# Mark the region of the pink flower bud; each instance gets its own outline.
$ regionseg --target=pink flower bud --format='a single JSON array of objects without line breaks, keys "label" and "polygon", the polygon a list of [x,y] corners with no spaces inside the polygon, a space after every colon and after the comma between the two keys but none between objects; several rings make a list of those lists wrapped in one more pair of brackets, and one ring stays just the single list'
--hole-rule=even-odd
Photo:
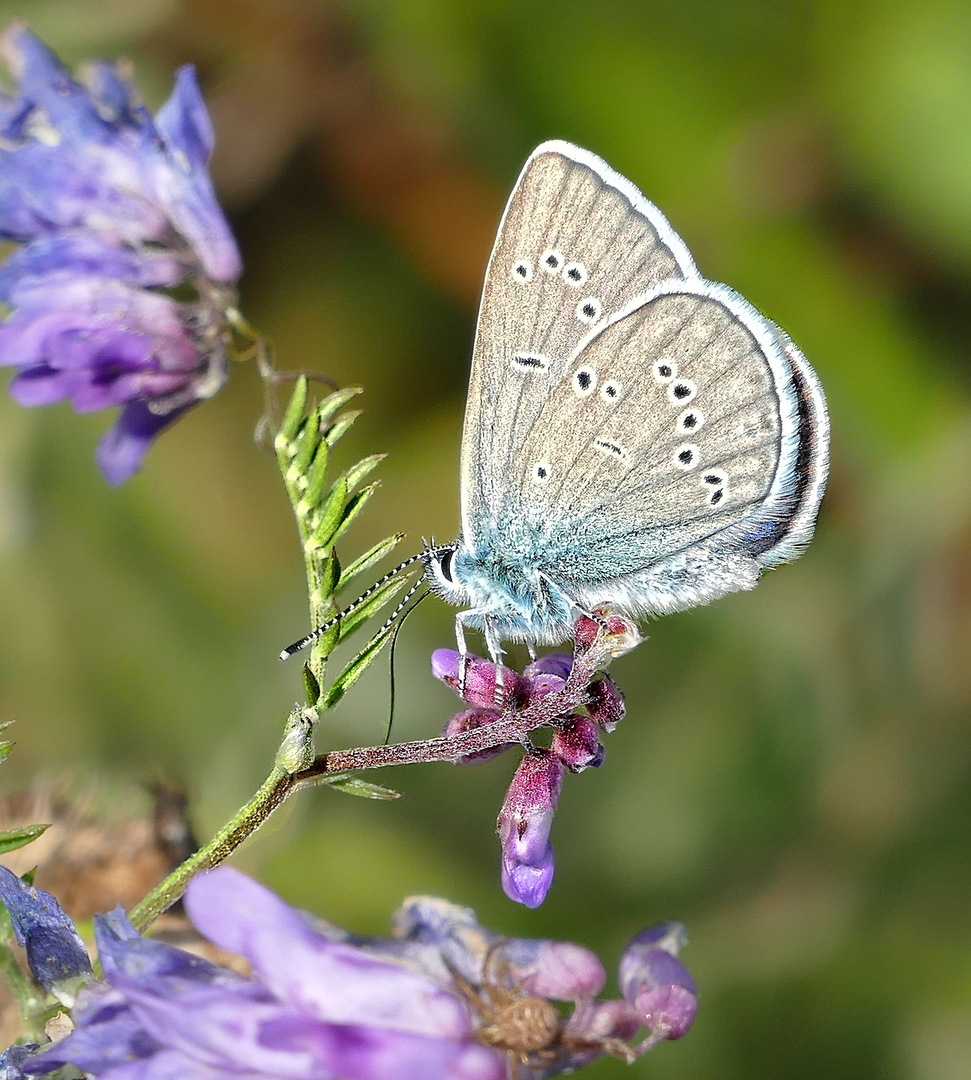
[{"label": "pink flower bud", "polygon": [[[500,718],[500,714],[492,710],[470,709],[453,715],[446,724],[442,733],[446,738],[493,723]],[[510,743],[502,743],[487,749],[463,755],[455,759],[455,764],[464,765],[473,765],[483,763],[496,757],[510,747]]]},{"label": "pink flower bud", "polygon": [[[463,687],[461,676],[461,655],[453,649],[438,649],[432,653],[432,669],[434,676],[444,682],[466,701],[473,705],[486,708],[499,707],[505,704],[516,704],[525,701],[528,691],[528,682],[516,672],[506,667],[500,667],[480,657],[467,654]],[[497,691],[498,675],[502,671],[502,692]]]},{"label": "pink flower bud", "polygon": [[544,900],[552,881],[554,866],[554,856],[549,836],[556,805],[561,789],[564,767],[559,758],[548,750],[542,749],[528,752],[516,770],[498,818],[497,825],[502,851],[502,887],[509,898],[531,908],[538,907]]},{"label": "pink flower bud", "polygon": [[588,717],[574,716],[554,731],[550,749],[571,772],[578,773],[589,767],[599,767],[603,760],[605,750],[599,740],[599,729],[596,723]]},{"label": "pink flower bud", "polygon": [[607,675],[593,681],[588,688],[590,698],[586,707],[591,718],[606,732],[613,731],[619,721],[625,714],[625,701],[622,693],[613,681]]}]

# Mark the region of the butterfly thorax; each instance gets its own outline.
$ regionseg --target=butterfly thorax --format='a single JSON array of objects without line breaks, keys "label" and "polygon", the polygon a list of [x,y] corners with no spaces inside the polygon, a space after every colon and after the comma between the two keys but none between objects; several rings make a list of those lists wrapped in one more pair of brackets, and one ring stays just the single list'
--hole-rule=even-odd
[{"label": "butterfly thorax", "polygon": [[460,538],[454,551],[429,561],[427,575],[434,590],[451,603],[469,608],[461,614],[464,625],[484,631],[495,639],[553,644],[564,640],[570,636],[576,612],[570,600],[544,570],[544,559],[526,544],[521,551],[515,546],[499,551],[486,544],[479,544],[474,551]]}]

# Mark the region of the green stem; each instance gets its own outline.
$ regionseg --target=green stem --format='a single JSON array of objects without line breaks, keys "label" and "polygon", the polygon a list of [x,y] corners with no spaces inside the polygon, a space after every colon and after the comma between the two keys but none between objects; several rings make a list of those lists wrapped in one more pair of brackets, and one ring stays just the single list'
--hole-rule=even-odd
[{"label": "green stem", "polygon": [[199,872],[219,865],[281,805],[297,786],[293,775],[281,766],[274,766],[273,770],[255,795],[202,847],[177,868],[130,911],[128,916],[134,927],[141,931],[182,896],[191,878]]},{"label": "green stem", "polygon": [[39,1041],[43,1031],[43,1021],[39,1016],[40,1008],[47,998],[38,994],[32,982],[24,975],[10,949],[0,944],[0,972],[16,1002],[21,1015],[24,1036],[30,1041]]}]

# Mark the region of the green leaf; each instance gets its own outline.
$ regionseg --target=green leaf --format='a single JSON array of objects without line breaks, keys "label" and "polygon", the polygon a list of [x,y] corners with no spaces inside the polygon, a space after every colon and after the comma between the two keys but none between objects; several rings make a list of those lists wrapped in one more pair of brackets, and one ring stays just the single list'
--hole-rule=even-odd
[{"label": "green leaf", "polygon": [[377,785],[348,774],[339,774],[327,779],[326,783],[336,789],[348,794],[371,799],[387,800],[401,798],[400,793],[392,789]]},{"label": "green leaf", "polygon": [[324,709],[330,709],[341,699],[353,683],[357,681],[367,668],[377,657],[381,649],[390,637],[392,627],[379,633],[353,658],[336,678],[324,696],[323,705]]},{"label": "green leaf", "polygon": [[335,623],[332,627],[320,636],[313,645],[317,655],[322,660],[327,660],[339,641],[340,632],[339,623]]},{"label": "green leaf", "polygon": [[331,426],[326,430],[325,437],[329,445],[332,446],[341,438],[361,414],[361,410],[357,410],[347,412],[337,417]]},{"label": "green leaf", "polygon": [[351,563],[341,574],[334,592],[340,592],[352,579],[370,568],[391,552],[404,537],[405,533],[399,533],[381,541]]},{"label": "green leaf", "polygon": [[365,621],[384,606],[399,592],[406,583],[406,579],[399,578],[388,582],[375,590],[374,594],[366,601],[343,617],[341,621],[340,641],[344,640]]},{"label": "green leaf", "polygon": [[316,706],[320,698],[321,689],[318,681],[307,663],[303,664],[303,676],[306,698],[308,707],[313,708]]},{"label": "green leaf", "polygon": [[325,439],[321,438],[307,477],[308,483],[304,498],[310,509],[316,509],[322,499],[329,460],[329,446]]},{"label": "green leaf", "polygon": [[335,549],[331,548],[326,551],[322,549],[314,553],[315,576],[317,584],[317,600],[322,603],[329,601],[334,594],[340,577],[340,563]]},{"label": "green leaf", "polygon": [[341,476],[335,484],[320,511],[319,519],[314,529],[311,543],[313,547],[318,548],[331,546],[345,515],[345,505],[347,501],[347,486],[346,477]]},{"label": "green leaf", "polygon": [[326,427],[330,422],[333,416],[351,399],[362,392],[362,387],[349,387],[336,391],[322,400],[318,407],[319,416],[322,427]]},{"label": "green leaf", "polygon": [[345,473],[349,492],[353,490],[365,477],[369,475],[378,464],[386,458],[387,454],[375,454],[363,459]]},{"label": "green leaf", "polygon": [[300,376],[297,380],[278,433],[274,441],[279,454],[294,437],[298,431],[306,407],[308,392],[308,379],[304,376]]},{"label": "green leaf", "polygon": [[375,481],[360,491],[348,502],[339,526],[331,538],[331,543],[335,543],[346,532],[350,525],[363,509],[366,504],[380,485],[380,481]]},{"label": "green leaf", "polygon": [[320,436],[319,414],[316,408],[311,410],[296,440],[296,453],[293,460],[292,467],[300,477],[304,476],[317,448]]},{"label": "green leaf", "polygon": [[0,854],[5,854],[23,847],[44,833],[49,827],[49,823],[23,826],[0,832]]},{"label": "green leaf", "polygon": [[9,756],[15,744],[9,741],[0,741],[0,764]]},{"label": "green leaf", "polygon": [[2,733],[15,723],[14,719],[6,721],[0,722],[0,733]]}]

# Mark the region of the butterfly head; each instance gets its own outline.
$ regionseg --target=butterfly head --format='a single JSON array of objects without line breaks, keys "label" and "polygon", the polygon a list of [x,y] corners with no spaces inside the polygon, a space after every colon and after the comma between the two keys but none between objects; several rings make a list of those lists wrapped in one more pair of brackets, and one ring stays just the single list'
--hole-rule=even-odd
[{"label": "butterfly head", "polygon": [[455,544],[439,547],[430,547],[426,550],[425,563],[425,575],[433,591],[447,601],[456,605],[468,604],[470,598],[468,586],[463,581],[461,574],[461,556],[464,549],[460,541]]}]

